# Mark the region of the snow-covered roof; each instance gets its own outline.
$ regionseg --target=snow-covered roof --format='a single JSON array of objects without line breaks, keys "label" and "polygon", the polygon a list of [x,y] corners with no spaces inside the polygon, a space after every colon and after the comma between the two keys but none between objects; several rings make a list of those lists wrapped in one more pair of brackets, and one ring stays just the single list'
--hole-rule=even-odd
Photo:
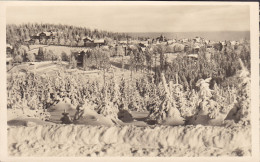
[{"label": "snow-covered roof", "polygon": [[197,45],[193,48],[197,49],[201,48]]},{"label": "snow-covered roof", "polygon": [[119,41],[119,43],[123,44],[123,43],[127,44],[127,41]]},{"label": "snow-covered roof", "polygon": [[187,57],[198,58],[198,54],[190,54],[188,55],[187,56]]},{"label": "snow-covered roof", "polygon": [[82,38],[83,40],[86,39],[93,41],[93,39],[87,36]]},{"label": "snow-covered roof", "polygon": [[103,46],[104,49],[109,49],[109,46],[105,45],[107,46]]},{"label": "snow-covered roof", "polygon": [[104,43],[106,41],[103,39],[97,39],[99,40],[94,40],[94,43]]},{"label": "snow-covered roof", "polygon": [[36,36],[41,36],[39,35],[43,33],[47,36],[56,35],[58,33],[56,32],[41,32],[36,34],[38,35]]}]

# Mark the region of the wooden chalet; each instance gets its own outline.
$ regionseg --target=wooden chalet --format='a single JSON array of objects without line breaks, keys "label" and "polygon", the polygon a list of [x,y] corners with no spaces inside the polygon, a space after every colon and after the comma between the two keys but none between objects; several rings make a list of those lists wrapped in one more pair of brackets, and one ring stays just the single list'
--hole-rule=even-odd
[{"label": "wooden chalet", "polygon": [[74,53],[70,56],[72,57],[76,58],[74,59],[77,60],[77,66],[82,67],[84,62],[84,58],[86,57],[89,58],[90,56],[90,52],[93,50],[89,49],[85,49],[85,50],[78,51],[76,52],[72,52]]},{"label": "wooden chalet", "polygon": [[85,48],[86,47],[94,47],[94,40],[93,39],[89,37],[84,37],[86,38],[83,38]]},{"label": "wooden chalet", "polygon": [[106,44],[104,39],[95,39],[95,40],[89,37],[84,37],[86,38],[83,38],[85,48],[86,47],[90,47],[91,48],[104,46]]},{"label": "wooden chalet", "polygon": [[38,39],[41,43],[42,40],[55,39],[55,36],[58,34],[56,32],[48,31],[49,32],[44,32],[38,33],[35,35],[31,36],[32,41],[33,40]]}]

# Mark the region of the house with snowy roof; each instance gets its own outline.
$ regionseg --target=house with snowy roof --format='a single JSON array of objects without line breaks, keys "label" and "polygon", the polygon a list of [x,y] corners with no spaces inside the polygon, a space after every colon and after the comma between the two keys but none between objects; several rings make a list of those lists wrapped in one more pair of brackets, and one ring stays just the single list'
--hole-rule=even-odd
[{"label": "house with snowy roof", "polygon": [[47,31],[49,32],[42,32],[38,33],[35,35],[31,36],[31,40],[29,41],[34,40],[38,39],[41,43],[43,40],[54,39],[55,39],[55,37],[57,34],[57,32]]}]

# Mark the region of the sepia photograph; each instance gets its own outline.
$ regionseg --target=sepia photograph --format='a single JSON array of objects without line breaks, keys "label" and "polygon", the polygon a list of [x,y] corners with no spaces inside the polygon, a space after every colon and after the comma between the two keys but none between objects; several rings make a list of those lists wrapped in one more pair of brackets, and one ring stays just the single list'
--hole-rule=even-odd
[{"label": "sepia photograph", "polygon": [[[5,97],[1,98],[4,104],[4,108],[6,139],[6,151],[8,157],[163,157],[201,157],[252,157],[259,153],[253,151],[254,142],[259,148],[259,105],[252,104],[254,98],[259,99],[259,79],[256,86],[252,85],[254,70],[259,70],[259,41],[259,25],[259,10],[252,12],[255,8],[259,9],[259,3],[191,3],[164,2],[160,3],[145,2],[141,3],[133,2],[128,4],[112,2],[85,2],[66,5],[64,1],[53,5],[41,3],[6,4],[3,24],[5,33],[4,53],[1,57],[4,62]],[[252,24],[253,16],[257,17],[257,22]],[[256,114],[257,122],[251,117]],[[258,137],[252,138],[255,131]],[[258,61],[253,66],[252,61]]]}]

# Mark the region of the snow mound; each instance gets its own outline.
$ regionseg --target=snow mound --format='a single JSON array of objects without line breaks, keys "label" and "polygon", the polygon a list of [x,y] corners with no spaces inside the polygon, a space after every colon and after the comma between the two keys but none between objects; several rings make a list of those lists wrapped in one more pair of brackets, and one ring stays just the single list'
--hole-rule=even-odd
[{"label": "snow mound", "polygon": [[103,116],[104,115],[99,114],[94,110],[92,110],[87,108],[85,109],[84,110],[84,111],[82,115],[80,113],[81,117],[77,120],[73,121],[74,124],[89,125],[99,125],[110,126],[114,125],[114,124],[111,119],[108,118]]},{"label": "snow mound", "polygon": [[55,123],[52,123],[40,120],[40,119],[35,118],[21,117],[17,117],[19,118],[12,119],[8,121],[7,122],[8,126],[29,126],[44,125],[52,125]]}]

